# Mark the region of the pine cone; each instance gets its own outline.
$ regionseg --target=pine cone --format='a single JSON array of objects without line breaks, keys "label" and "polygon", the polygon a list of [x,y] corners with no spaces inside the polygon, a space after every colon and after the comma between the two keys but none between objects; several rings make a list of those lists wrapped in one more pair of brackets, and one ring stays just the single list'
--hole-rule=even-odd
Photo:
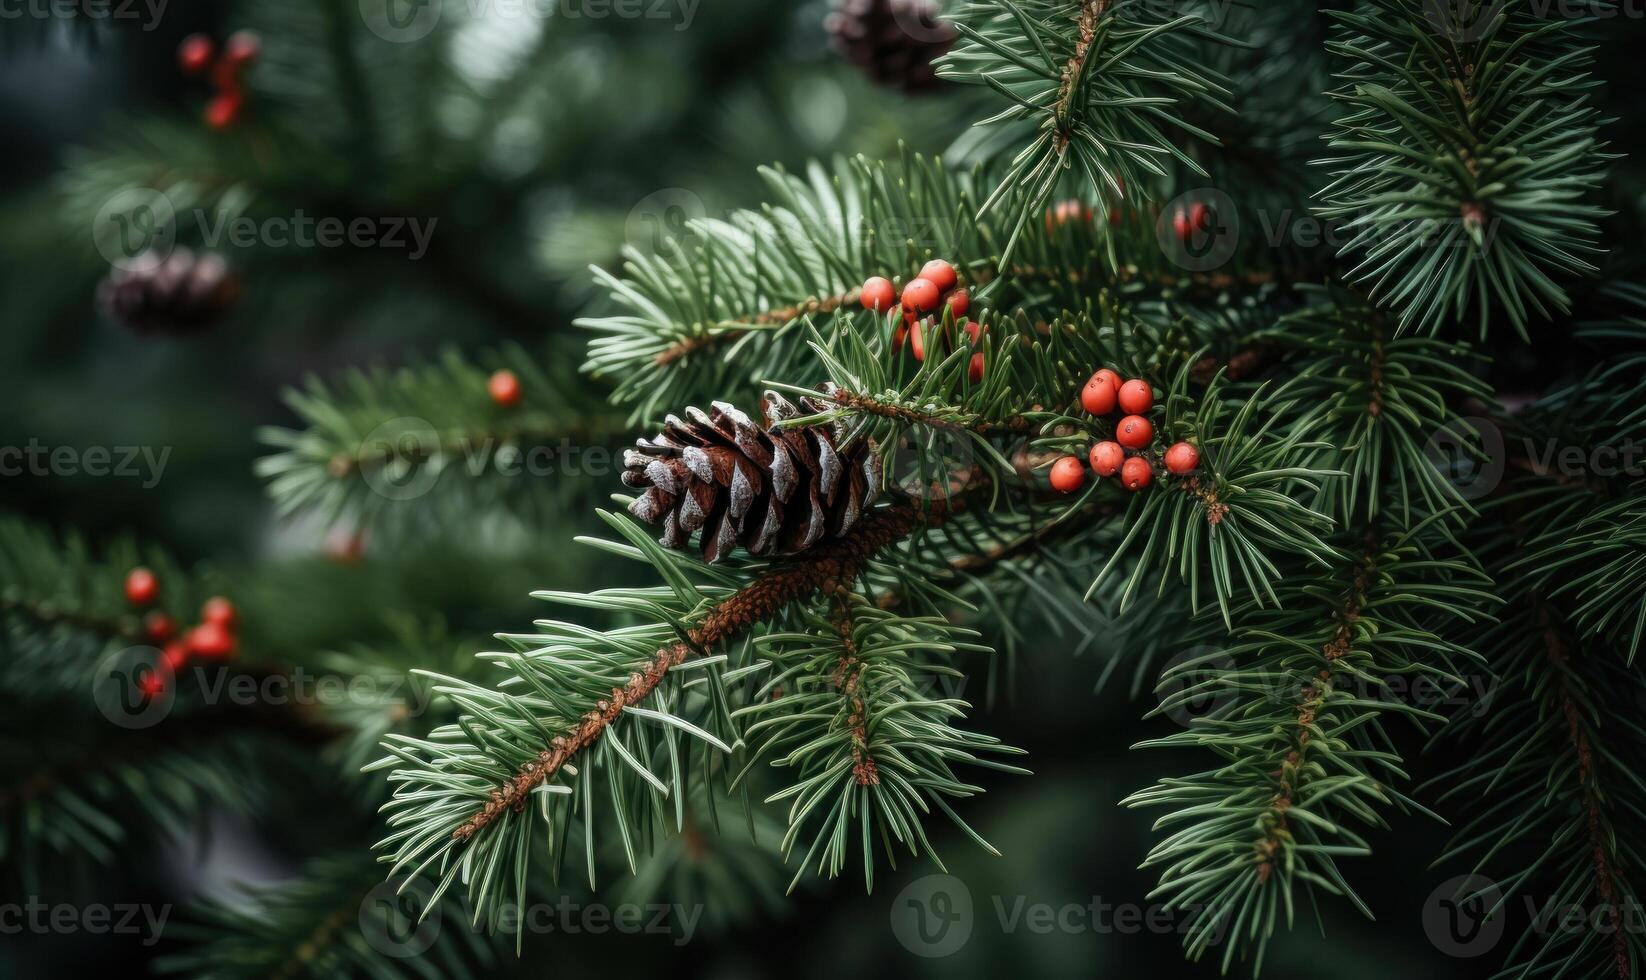
[{"label": "pine cone", "polygon": [[97,302],[102,315],[143,335],[162,333],[191,333],[215,324],[239,296],[239,283],[223,258],[214,254],[197,254],[180,246],[165,256],[147,252],[126,268],[116,268],[98,285]]},{"label": "pine cone", "polygon": [[[625,452],[624,484],[645,491],[628,509],[637,519],[664,526],[663,545],[683,549],[693,533],[700,532],[703,557],[710,563],[722,561],[740,544],[756,556],[804,551],[826,536],[839,537],[853,528],[879,494],[882,465],[872,441],[864,439],[843,447],[839,433],[827,425],[774,429],[775,423],[801,415],[803,410],[774,392],[763,397],[764,429],[730,404],[714,402],[712,414],[688,407],[685,420],[669,415],[662,433]],[[811,399],[801,399],[807,414],[827,408]]]},{"label": "pine cone", "polygon": [[849,61],[863,69],[875,81],[913,93],[929,91],[939,84],[932,62],[950,49],[956,37],[955,28],[938,18],[939,7],[935,0],[834,0],[833,8],[825,22],[836,50]]}]

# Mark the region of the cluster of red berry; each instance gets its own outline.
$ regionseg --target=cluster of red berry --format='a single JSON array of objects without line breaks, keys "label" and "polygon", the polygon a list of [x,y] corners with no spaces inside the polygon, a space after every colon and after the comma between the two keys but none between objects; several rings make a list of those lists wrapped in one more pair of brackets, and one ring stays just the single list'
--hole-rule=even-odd
[{"label": "cluster of red berry", "polygon": [[195,75],[210,72],[210,80],[216,93],[208,103],[204,113],[205,123],[214,130],[224,130],[238,119],[245,102],[240,76],[260,55],[261,43],[257,33],[243,30],[234,33],[225,42],[221,58],[217,58],[213,42],[205,34],[193,34],[183,40],[178,47],[178,59],[184,74]]},{"label": "cluster of red berry", "polygon": [[1188,244],[1195,232],[1210,232],[1212,216],[1208,205],[1202,202],[1196,202],[1184,207],[1180,206],[1173,212],[1173,229],[1180,242]]},{"label": "cluster of red berry", "polygon": [[513,408],[520,403],[522,396],[522,387],[518,378],[513,372],[506,369],[500,369],[492,374],[488,381],[488,391],[493,403],[502,408]]},{"label": "cluster of red berry", "polygon": [[[863,307],[882,315],[896,309],[901,310],[901,320],[892,335],[892,351],[899,352],[907,341],[916,361],[924,361],[928,347],[946,352],[952,349],[952,338],[943,335],[941,311],[946,307],[974,346],[978,345],[986,328],[975,321],[964,319],[970,307],[969,292],[959,286],[959,276],[952,264],[942,259],[933,259],[925,264],[918,275],[904,286],[900,297],[893,283],[884,277],[870,277],[862,286],[860,297]],[[973,354],[969,364],[969,373],[973,383],[981,381],[984,371],[984,355],[979,352]]]},{"label": "cluster of red berry", "polygon": [[[183,669],[191,658],[206,660],[227,660],[237,652],[238,613],[231,601],[219,595],[207,600],[202,606],[200,623],[179,634],[177,621],[162,610],[152,608],[145,616],[143,622],[145,636],[152,643],[162,646],[161,669],[149,672],[140,679],[139,685],[144,696],[153,698],[164,690],[170,678]],[[159,580],[153,571],[145,567],[136,567],[129,572],[125,581],[125,593],[128,603],[139,608],[152,606],[160,596]]]},{"label": "cluster of red berry", "polygon": [[[1114,440],[1099,441],[1092,446],[1086,461],[1077,456],[1065,456],[1054,462],[1050,472],[1051,486],[1059,492],[1072,493],[1084,485],[1087,465],[1100,477],[1118,476],[1125,489],[1135,492],[1146,489],[1155,477],[1155,464],[1149,451],[1154,443],[1154,426],[1146,415],[1154,406],[1153,388],[1143,379],[1123,380],[1117,372],[1105,367],[1094,373],[1080,393],[1081,408],[1093,416],[1107,416],[1117,409],[1126,413],[1116,426]],[[1200,465],[1199,451],[1193,444],[1179,441],[1166,449],[1161,460],[1167,472],[1179,476],[1191,475]]]}]

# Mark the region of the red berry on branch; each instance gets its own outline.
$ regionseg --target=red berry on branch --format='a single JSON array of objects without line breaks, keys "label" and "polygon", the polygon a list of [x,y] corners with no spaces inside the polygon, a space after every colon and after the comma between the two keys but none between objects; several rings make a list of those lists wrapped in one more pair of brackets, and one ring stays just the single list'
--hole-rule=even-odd
[{"label": "red berry on branch", "polygon": [[1092,469],[1100,476],[1107,477],[1112,476],[1120,471],[1126,459],[1123,447],[1115,441],[1102,441],[1095,444],[1090,451],[1089,460]]},{"label": "red berry on branch", "polygon": [[213,659],[225,659],[235,654],[237,642],[232,632],[220,623],[206,622],[190,630],[185,641],[190,652],[195,655]]},{"label": "red berry on branch", "polygon": [[147,672],[138,681],[139,690],[146,700],[151,700],[164,692],[167,686],[166,675],[159,668]]},{"label": "red berry on branch", "polygon": [[1200,457],[1198,449],[1193,445],[1187,442],[1177,442],[1167,449],[1164,455],[1164,462],[1167,470],[1174,475],[1186,475],[1195,471],[1199,467]]},{"label": "red berry on branch", "polygon": [[261,50],[261,39],[254,31],[242,30],[231,34],[224,45],[224,62],[238,69],[250,66],[259,58]]},{"label": "red berry on branch", "polygon": [[210,597],[203,605],[201,613],[202,621],[208,623],[214,623],[232,631],[238,625],[238,613],[232,602],[225,597],[219,596]]},{"label": "red berry on branch", "polygon": [[1102,416],[1114,411],[1117,401],[1117,393],[1115,387],[1101,371],[1091,377],[1083,388],[1080,396],[1082,406],[1088,414]]},{"label": "red berry on branch", "polygon": [[1084,484],[1086,467],[1077,456],[1065,456],[1055,462],[1050,471],[1050,483],[1053,489],[1062,493],[1071,493],[1077,490]]},{"label": "red berry on branch", "polygon": [[889,311],[896,302],[896,289],[889,279],[877,276],[866,280],[861,291],[861,302],[864,308],[879,313]]},{"label": "red berry on branch", "polygon": [[980,323],[976,321],[967,321],[962,328],[968,337],[972,345],[976,346],[980,344],[983,336],[986,331]]},{"label": "red berry on branch", "polygon": [[916,278],[908,283],[904,288],[901,299],[904,309],[923,313],[936,310],[942,293],[932,281],[922,278]]},{"label": "red berry on branch", "polygon": [[984,377],[985,369],[985,356],[980,352],[972,355],[970,359],[968,367],[969,377],[972,383],[980,383]]},{"label": "red berry on branch", "polygon": [[1196,202],[1189,208],[1189,223],[1192,230],[1206,232],[1211,230],[1211,217],[1208,205],[1202,202]]},{"label": "red berry on branch", "polygon": [[948,306],[954,317],[958,319],[964,316],[968,311],[970,307],[969,293],[963,289],[955,289],[948,298]]},{"label": "red berry on branch", "polygon": [[174,675],[181,671],[186,665],[189,655],[188,645],[182,641],[173,641],[164,647],[160,661],[161,667],[167,672]]},{"label": "red berry on branch", "polygon": [[894,355],[900,352],[908,338],[909,330],[909,326],[907,322],[903,322],[898,324],[894,329],[891,341],[891,350]]},{"label": "red berry on branch", "polygon": [[160,610],[152,610],[144,618],[143,622],[145,635],[150,642],[158,644],[167,642],[175,636],[177,625],[173,618]]},{"label": "red berry on branch", "polygon": [[178,48],[178,58],[181,69],[184,73],[192,75],[204,72],[211,64],[214,54],[213,42],[205,34],[197,33],[184,38]]},{"label": "red berry on branch", "polygon": [[933,259],[923,266],[919,276],[934,285],[941,292],[947,292],[955,287],[958,281],[958,276],[953,266],[948,262],[941,259]]},{"label": "red berry on branch", "polygon": [[1117,392],[1122,385],[1123,380],[1119,374],[1111,369],[1107,368],[1102,368],[1094,373],[1093,379],[1101,378],[1106,379],[1109,383]]},{"label": "red berry on branch", "polygon": [[1122,467],[1121,474],[1121,483],[1126,489],[1135,492],[1145,488],[1152,482],[1153,476],[1152,466],[1146,459],[1139,457],[1131,457],[1126,460]]},{"label": "red berry on branch", "polygon": [[913,324],[909,329],[910,348],[916,361],[923,362],[926,355],[926,345],[927,331],[930,326],[927,322],[921,321]]},{"label": "red berry on branch", "polygon": [[130,570],[125,581],[125,594],[129,603],[135,606],[145,606],[154,602],[159,596],[159,585],[157,577],[149,568],[139,566]]},{"label": "red berry on branch", "polygon": [[521,401],[522,389],[520,381],[512,371],[504,369],[493,373],[488,382],[488,390],[491,398],[496,405],[505,408],[515,407]]},{"label": "red berry on branch", "polygon": [[230,127],[238,119],[245,97],[238,91],[226,91],[212,98],[208,103],[204,113],[204,120],[211,129],[221,131]]},{"label": "red berry on branch", "polygon": [[1134,449],[1142,449],[1148,446],[1153,438],[1153,426],[1147,418],[1136,415],[1129,415],[1121,420],[1116,430],[1116,440],[1124,447]]},{"label": "red berry on branch", "polygon": [[1081,200],[1069,199],[1058,202],[1054,207],[1047,210],[1045,219],[1046,229],[1049,234],[1054,232],[1056,228],[1073,221],[1090,222],[1092,214],[1092,209]]},{"label": "red berry on branch", "polygon": [[1139,415],[1147,412],[1153,405],[1153,392],[1148,382],[1138,379],[1132,379],[1120,386],[1118,393],[1118,401],[1122,410],[1128,414]]}]

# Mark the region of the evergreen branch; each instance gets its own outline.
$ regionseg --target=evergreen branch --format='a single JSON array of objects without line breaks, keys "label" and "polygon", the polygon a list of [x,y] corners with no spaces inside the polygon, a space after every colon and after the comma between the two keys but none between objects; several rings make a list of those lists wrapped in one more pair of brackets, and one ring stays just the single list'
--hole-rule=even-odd
[{"label": "evergreen branch", "polygon": [[643,668],[631,674],[626,683],[584,715],[573,731],[557,737],[511,780],[490,795],[487,803],[451,833],[454,840],[464,842],[496,820],[505,809],[520,810],[528,793],[551,778],[578,753],[595,742],[628,707],[643,703],[674,667],[680,666],[694,653],[713,649],[734,639],[788,606],[820,590],[828,594],[857,578],[867,560],[884,547],[923,526],[942,522],[941,511],[922,513],[907,505],[897,505],[872,514],[845,537],[823,543],[802,557],[781,562],[749,584],[713,606],[697,623],[685,631],[684,639],[657,649]]},{"label": "evergreen branch", "polygon": [[1351,236],[1341,251],[1359,259],[1350,277],[1369,286],[1375,300],[1398,313],[1400,329],[1435,333],[1473,314],[1482,338],[1494,311],[1506,316],[1524,338],[1529,318],[1567,310],[1570,299],[1558,280],[1593,273],[1602,209],[1590,202],[1607,162],[1597,109],[1589,103],[1591,49],[1579,39],[1584,20],[1560,16],[1541,20],[1529,0],[1471,2],[1444,8],[1458,23],[1446,21],[1435,4],[1421,0],[1375,0],[1359,11],[1335,13],[1343,28],[1329,50],[1343,62],[1344,86],[1334,95],[1344,108],[1331,142],[1341,155],[1321,161],[1332,181],[1319,195],[1322,216],[1343,220]]}]

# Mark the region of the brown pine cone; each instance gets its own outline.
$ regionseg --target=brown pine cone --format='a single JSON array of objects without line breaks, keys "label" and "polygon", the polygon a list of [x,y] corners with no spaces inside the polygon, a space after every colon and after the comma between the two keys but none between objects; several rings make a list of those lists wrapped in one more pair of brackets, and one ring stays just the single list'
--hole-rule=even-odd
[{"label": "brown pine cone", "polygon": [[196,332],[215,324],[239,297],[239,281],[222,257],[214,254],[198,254],[180,246],[164,257],[151,252],[139,257],[127,268],[116,268],[98,285],[97,302],[101,315],[140,334]]},{"label": "brown pine cone", "polygon": [[950,49],[957,36],[953,27],[939,18],[939,5],[933,0],[835,0],[825,24],[837,51],[879,83],[915,93],[931,90],[939,84],[932,62]]},{"label": "brown pine cone", "polygon": [[628,509],[636,518],[664,528],[662,544],[680,549],[698,532],[705,561],[721,562],[740,544],[755,556],[801,552],[825,537],[839,537],[854,527],[879,494],[882,464],[871,440],[842,445],[839,433],[827,425],[773,428],[781,420],[824,410],[825,406],[804,398],[800,408],[772,391],[763,396],[764,427],[727,403],[713,402],[711,414],[688,407],[685,420],[670,414],[662,433],[625,452],[624,484],[645,491]]}]

